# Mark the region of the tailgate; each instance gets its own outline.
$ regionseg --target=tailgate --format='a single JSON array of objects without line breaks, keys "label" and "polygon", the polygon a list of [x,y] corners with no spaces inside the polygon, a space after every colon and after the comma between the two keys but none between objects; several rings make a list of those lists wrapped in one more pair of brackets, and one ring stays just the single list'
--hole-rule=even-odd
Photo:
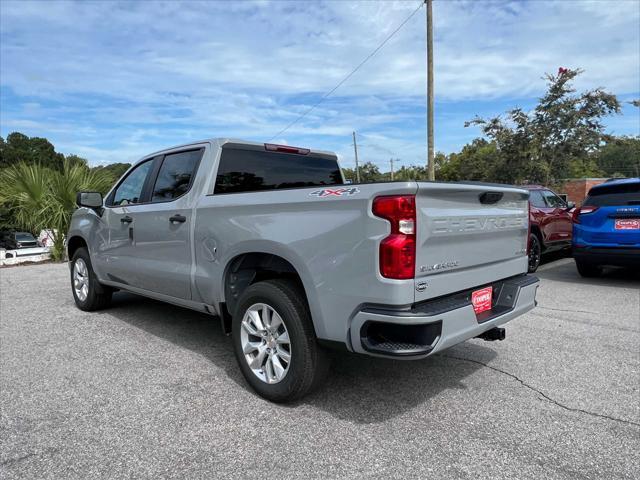
[{"label": "tailgate", "polygon": [[494,185],[420,183],[416,194],[417,222],[416,269],[416,302],[486,284],[515,275],[527,273],[528,211],[528,192],[516,188]]}]

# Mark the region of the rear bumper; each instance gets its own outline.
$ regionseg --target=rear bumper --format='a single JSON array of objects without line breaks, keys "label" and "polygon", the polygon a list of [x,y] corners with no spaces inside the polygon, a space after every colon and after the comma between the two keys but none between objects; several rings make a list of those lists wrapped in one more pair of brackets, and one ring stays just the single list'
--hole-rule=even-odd
[{"label": "rear bumper", "polygon": [[627,267],[640,266],[640,248],[634,247],[609,247],[605,248],[597,247],[573,247],[573,258],[598,265],[609,265]]},{"label": "rear bumper", "polygon": [[410,359],[420,359],[475,337],[532,309],[536,304],[535,297],[539,282],[536,277],[529,275],[523,275],[493,283],[494,289],[494,303],[492,309],[477,316],[474,311],[470,299],[471,290],[461,292],[434,300],[420,303],[409,309],[394,309],[382,306],[368,307],[360,311],[353,317],[350,328],[350,341],[353,351],[374,356]]}]

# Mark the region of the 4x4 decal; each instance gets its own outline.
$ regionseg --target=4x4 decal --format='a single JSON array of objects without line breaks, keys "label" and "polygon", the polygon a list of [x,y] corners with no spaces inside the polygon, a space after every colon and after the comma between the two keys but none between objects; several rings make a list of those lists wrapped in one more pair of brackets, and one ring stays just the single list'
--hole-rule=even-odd
[{"label": "4x4 decal", "polygon": [[334,196],[353,195],[360,192],[357,187],[350,187],[352,188],[325,189],[319,190],[309,193],[309,196],[325,197]]}]

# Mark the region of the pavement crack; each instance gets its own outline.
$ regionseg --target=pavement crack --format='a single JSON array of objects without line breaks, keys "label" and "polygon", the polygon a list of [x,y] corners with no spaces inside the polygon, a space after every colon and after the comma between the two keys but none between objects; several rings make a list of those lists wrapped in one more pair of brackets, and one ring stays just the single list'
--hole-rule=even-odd
[{"label": "pavement crack", "polygon": [[547,307],[539,305],[536,307],[539,309],[555,311],[570,313],[584,313],[594,315],[601,315],[603,314],[597,312],[580,310],[566,309]]},{"label": "pavement crack", "polygon": [[578,408],[570,407],[554,399],[540,390],[527,383],[516,375],[496,367],[480,361],[446,354],[439,354],[443,357],[478,364],[497,372],[508,376],[517,381],[525,387],[538,394],[548,401],[565,410],[585,414],[591,416],[635,426],[640,428],[640,423],[603,414],[592,412]]},{"label": "pavement crack", "polygon": [[0,466],[9,466],[16,463],[20,462],[34,456],[36,456],[36,453],[28,453],[28,454],[13,458],[11,458],[4,460],[0,461]]}]

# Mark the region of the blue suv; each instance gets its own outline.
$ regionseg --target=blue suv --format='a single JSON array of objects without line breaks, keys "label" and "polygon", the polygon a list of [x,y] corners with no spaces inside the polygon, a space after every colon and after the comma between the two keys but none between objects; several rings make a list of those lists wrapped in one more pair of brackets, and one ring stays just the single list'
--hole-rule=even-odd
[{"label": "blue suv", "polygon": [[591,188],[582,206],[573,210],[573,254],[579,274],[585,277],[599,276],[604,265],[640,268],[640,178],[629,179],[611,180]]}]

